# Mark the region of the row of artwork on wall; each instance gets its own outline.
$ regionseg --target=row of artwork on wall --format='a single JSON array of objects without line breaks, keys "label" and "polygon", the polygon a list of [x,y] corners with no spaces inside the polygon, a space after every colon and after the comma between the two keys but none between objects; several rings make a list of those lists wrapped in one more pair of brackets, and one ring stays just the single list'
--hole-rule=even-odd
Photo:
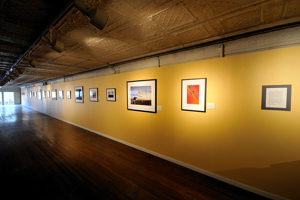
[{"label": "row of artwork on wall", "polygon": [[[127,109],[130,110],[157,113],[157,79],[153,79],[149,80],[127,81]],[[182,105],[181,109],[185,110],[202,112],[206,112],[206,78],[200,78],[198,79],[186,79],[182,80]],[[39,100],[50,98],[50,90],[46,91],[40,89],[36,92],[29,91],[28,95],[32,98],[37,96]],[[84,103],[84,90],[83,86],[79,86],[74,88],[74,97],[76,103]],[[116,88],[106,88],[106,101],[116,101]],[[98,102],[98,88],[89,88],[89,100],[92,102]],[[51,100],[57,100],[57,89],[52,89],[51,94]],[[64,90],[58,90],[58,99],[64,99]],[[66,98],[71,100],[71,91],[67,89],[66,94]]]},{"label": "row of artwork on wall", "polygon": [[[157,113],[157,79],[151,79],[149,80],[127,81],[127,109],[130,110]],[[207,78],[198,78],[196,79],[182,79],[181,86],[181,110],[189,111],[206,112],[206,98]],[[291,85],[267,85],[262,87],[262,103],[261,109],[270,110],[281,110],[290,111],[291,105]],[[77,103],[84,103],[83,92],[83,86],[74,87],[75,101]],[[116,88],[106,88],[106,101],[116,101]],[[98,102],[98,88],[89,88],[89,100],[92,102]],[[46,98],[46,91],[38,90],[37,95],[39,99]],[[52,100],[57,100],[57,89],[52,89],[51,96]],[[58,90],[58,98],[63,99],[64,97],[63,90]],[[66,98],[71,100],[71,92],[69,89],[66,93]],[[47,91],[47,97],[50,98],[50,91]],[[32,97],[32,92],[30,92],[30,97]]]},{"label": "row of artwork on wall", "polygon": [[[47,92],[47,98],[50,98],[50,90],[46,91],[42,91],[40,88],[37,92],[33,92],[31,91],[29,92],[29,96],[30,98],[34,97],[38,97],[38,99],[43,100],[41,99],[46,99],[46,92]],[[78,103],[84,103],[83,94],[83,86],[79,86],[74,88],[75,93],[75,102]],[[106,100],[109,101],[116,101],[116,89],[114,88],[107,88],[106,91]],[[98,102],[98,88],[90,88],[89,91],[89,100],[92,102]],[[51,92],[51,99],[53,100],[57,100],[57,89],[52,89]],[[64,99],[64,92],[63,90],[59,90],[58,93],[58,98],[60,99]],[[71,92],[72,91],[68,90],[66,92],[66,97],[67,99],[71,99]]]},{"label": "row of artwork on wall", "polygon": [[[127,83],[127,109],[132,110],[157,113],[157,80],[153,79],[149,80],[129,81]],[[207,78],[199,78],[197,79],[183,79],[182,81],[181,106],[181,110],[189,111],[206,112],[206,86]]]}]

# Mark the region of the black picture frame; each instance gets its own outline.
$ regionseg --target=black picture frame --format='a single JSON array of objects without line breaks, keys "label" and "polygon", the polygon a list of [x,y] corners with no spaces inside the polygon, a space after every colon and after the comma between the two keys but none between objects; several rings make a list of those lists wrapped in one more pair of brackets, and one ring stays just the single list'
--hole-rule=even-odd
[{"label": "black picture frame", "polygon": [[66,92],[66,97],[67,99],[71,99],[71,91],[69,90],[67,91]]},{"label": "black picture frame", "polygon": [[78,86],[74,88],[75,99],[75,103],[84,103],[84,95],[83,86]]},{"label": "black picture frame", "polygon": [[[157,112],[157,79],[148,79],[150,80],[145,80],[127,81],[127,110],[137,111],[155,113]],[[137,93],[139,93],[139,97],[137,97]]]},{"label": "black picture frame", "polygon": [[98,102],[98,88],[90,88],[89,91],[89,98],[90,102]]},{"label": "black picture frame", "polygon": [[44,89],[42,92],[42,98],[45,99],[46,99],[46,91]]},{"label": "black picture frame", "polygon": [[262,96],[261,109],[264,110],[274,110],[287,111],[291,111],[291,95],[292,85],[263,85],[262,88]]},{"label": "black picture frame", "polygon": [[57,100],[57,90],[56,89],[52,89],[51,96],[52,100]]},{"label": "black picture frame", "polygon": [[205,112],[206,112],[206,103],[207,83],[207,78],[196,78],[192,79],[182,79],[181,82],[181,110],[184,111]]},{"label": "black picture frame", "polygon": [[38,93],[38,99],[41,100],[42,100],[42,90],[40,88],[37,93]]},{"label": "black picture frame", "polygon": [[59,93],[58,97],[59,95],[59,99],[64,99],[64,97],[63,90],[59,90],[58,94]]},{"label": "black picture frame", "polygon": [[115,103],[116,99],[116,88],[107,88],[106,91],[106,100],[109,101],[114,101]]}]

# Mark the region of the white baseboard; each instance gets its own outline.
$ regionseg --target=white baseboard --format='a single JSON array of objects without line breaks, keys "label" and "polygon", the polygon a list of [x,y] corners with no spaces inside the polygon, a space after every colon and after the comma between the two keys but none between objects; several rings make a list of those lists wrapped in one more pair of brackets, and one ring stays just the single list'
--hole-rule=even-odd
[{"label": "white baseboard", "polygon": [[150,154],[155,156],[166,160],[179,165],[197,172],[203,174],[221,181],[235,186],[251,192],[271,199],[278,200],[287,200],[289,199],[267,192],[247,185],[221,176],[205,170],[199,168],[169,157],[160,154],[155,152],[136,145],[129,143],[113,137],[107,135],[88,128],[56,117],[47,113],[42,112],[33,108],[24,105],[24,106],[51,117],[67,123],[81,128],[99,135],[112,140],[136,149]]}]

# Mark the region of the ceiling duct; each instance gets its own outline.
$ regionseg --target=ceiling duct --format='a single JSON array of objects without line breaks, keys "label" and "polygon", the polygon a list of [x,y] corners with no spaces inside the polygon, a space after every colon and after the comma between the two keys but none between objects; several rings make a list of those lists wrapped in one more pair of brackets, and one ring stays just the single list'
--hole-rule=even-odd
[{"label": "ceiling duct", "polygon": [[105,26],[108,20],[108,16],[103,12],[97,8],[92,9],[87,6],[87,5],[83,3],[79,0],[75,0],[74,4],[74,8],[75,7],[83,13],[88,16],[89,20],[89,23],[100,30],[102,30]]}]

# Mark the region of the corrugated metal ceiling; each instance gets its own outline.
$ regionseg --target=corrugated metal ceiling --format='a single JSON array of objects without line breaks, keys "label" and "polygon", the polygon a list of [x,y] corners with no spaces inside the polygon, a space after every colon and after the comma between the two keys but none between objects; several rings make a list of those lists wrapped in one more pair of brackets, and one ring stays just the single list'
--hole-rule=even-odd
[{"label": "corrugated metal ceiling", "polygon": [[[45,0],[1,0],[0,27],[0,82],[5,83],[3,79],[14,66],[27,71],[18,77],[11,75],[12,80],[4,86],[20,86],[32,84],[83,72],[134,59],[158,54],[228,38],[235,37],[250,33],[264,31],[278,27],[282,28],[300,23],[300,0],[226,0],[222,1],[216,0],[95,0],[86,1],[92,8],[97,7],[109,16],[108,21],[104,29],[100,31],[88,23],[88,18],[77,9],[72,7],[68,9],[68,5],[72,5],[73,1]],[[59,53],[51,49],[49,44],[39,40],[41,35],[62,41],[65,45],[63,52]],[[32,68],[25,59],[21,59],[27,53],[30,46],[30,57],[39,63],[37,67]],[[57,22],[50,27],[52,34],[50,35],[47,29],[58,17]],[[64,13],[62,17],[58,18],[60,12]]]}]

